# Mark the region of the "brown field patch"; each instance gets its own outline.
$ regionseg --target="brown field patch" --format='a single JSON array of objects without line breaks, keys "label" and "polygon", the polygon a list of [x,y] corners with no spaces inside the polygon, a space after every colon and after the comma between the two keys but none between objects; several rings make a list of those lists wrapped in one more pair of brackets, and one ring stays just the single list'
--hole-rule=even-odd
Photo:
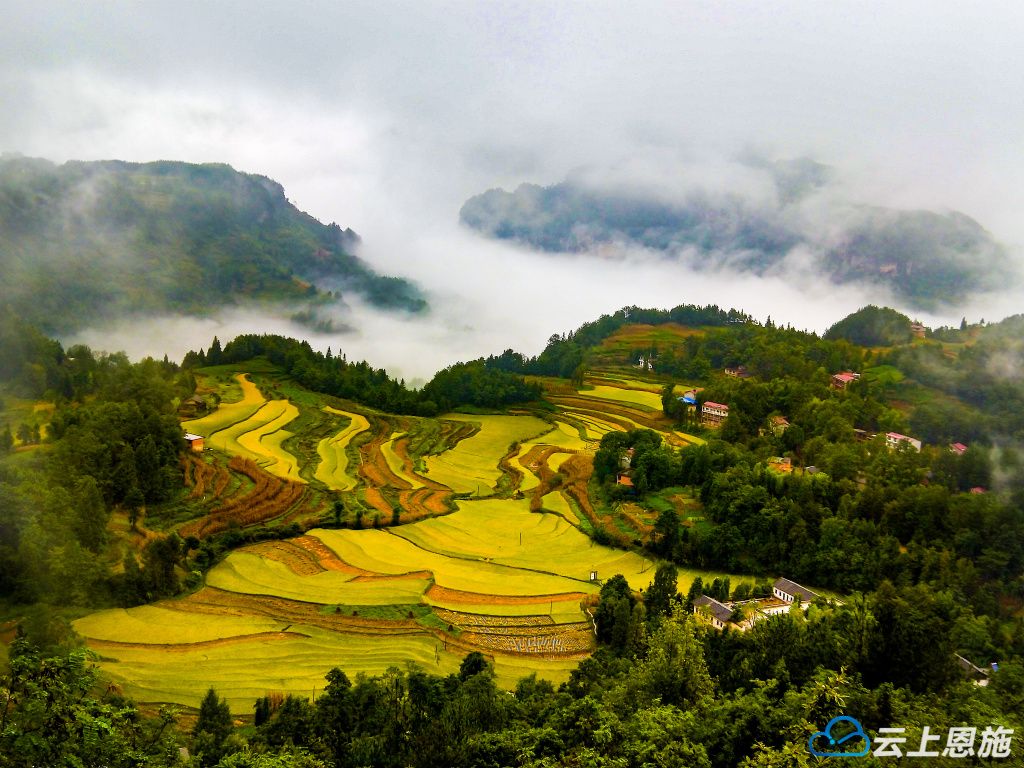
[{"label": "brown field patch", "polygon": [[239,551],[255,554],[270,560],[282,563],[294,573],[303,576],[310,576],[327,570],[312,552],[288,541],[265,541],[243,547]]},{"label": "brown field patch", "polygon": [[367,503],[375,510],[381,514],[381,525],[389,524],[393,510],[391,504],[386,500],[378,487],[368,485],[364,490],[364,497]]},{"label": "brown field patch", "polygon": [[497,596],[451,589],[434,584],[424,593],[435,600],[449,602],[462,603],[468,605],[521,605],[560,602],[580,601],[585,597],[585,593],[577,592],[530,596]]},{"label": "brown field patch", "polygon": [[307,495],[307,488],[305,484],[282,480],[264,471],[253,461],[239,456],[233,456],[228,463],[228,468],[237,473],[245,475],[254,482],[254,487],[247,493],[230,497],[223,505],[211,511],[207,517],[186,524],[177,531],[182,537],[193,536],[201,538],[223,532],[233,524],[243,527],[261,524],[282,517]]},{"label": "brown field patch", "polygon": [[332,550],[319,539],[313,536],[303,535],[291,540],[296,546],[309,552],[315,557],[320,566],[327,570],[350,573],[357,575],[374,575],[373,572],[358,568],[345,562]]}]

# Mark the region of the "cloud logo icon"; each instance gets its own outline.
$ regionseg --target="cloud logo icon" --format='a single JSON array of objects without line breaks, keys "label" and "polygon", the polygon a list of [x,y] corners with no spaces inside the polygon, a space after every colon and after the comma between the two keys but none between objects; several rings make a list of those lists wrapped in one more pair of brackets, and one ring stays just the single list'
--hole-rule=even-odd
[{"label": "cloud logo icon", "polygon": [[[870,739],[858,720],[847,716],[837,716],[830,720],[824,730],[815,733],[809,738],[808,747],[811,754],[820,757],[864,757],[870,752]],[[857,747],[859,740],[863,740],[863,747],[856,751],[848,751]]]}]

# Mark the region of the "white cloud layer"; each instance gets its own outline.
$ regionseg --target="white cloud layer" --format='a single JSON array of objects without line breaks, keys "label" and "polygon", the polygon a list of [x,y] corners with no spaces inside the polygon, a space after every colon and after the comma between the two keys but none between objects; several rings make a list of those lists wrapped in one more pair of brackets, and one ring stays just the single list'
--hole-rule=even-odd
[{"label": "white cloud layer", "polygon": [[[963,210],[1011,246],[1024,241],[1024,158],[1019,131],[1024,122],[1024,7],[1016,3],[970,4],[916,0],[897,3],[733,2],[641,3],[293,2],[277,4],[178,2],[124,4],[0,2],[0,149],[58,160],[106,158],[221,162],[277,179],[295,204],[321,219],[353,227],[365,240],[362,255],[380,271],[414,277],[433,295],[434,309],[428,317],[404,321],[356,308],[360,331],[331,343],[409,377],[428,376],[439,365],[512,346],[536,354],[548,336],[628,304],[668,306],[683,302],[716,303],[818,331],[869,300],[881,304],[887,297],[822,284],[811,275],[757,279],[718,274],[693,275],[659,261],[557,259],[482,240],[456,225],[464,199],[491,187],[557,182],[570,175],[651,190],[670,199],[696,184],[719,191],[740,188],[753,199],[774,194],[728,160],[749,150],[780,158],[807,155],[837,167],[846,197],[883,206]],[[162,335],[158,326],[125,334],[93,332],[97,346],[158,354],[209,342],[209,333],[288,328],[269,317],[229,313],[219,321],[190,322]],[[1019,310],[1021,295],[1005,295],[932,322],[998,317]]]}]

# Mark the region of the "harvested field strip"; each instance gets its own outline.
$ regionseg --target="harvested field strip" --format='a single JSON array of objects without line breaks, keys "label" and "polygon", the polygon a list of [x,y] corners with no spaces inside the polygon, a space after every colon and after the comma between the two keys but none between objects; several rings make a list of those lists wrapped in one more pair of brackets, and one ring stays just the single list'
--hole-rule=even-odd
[{"label": "harvested field strip", "polygon": [[228,403],[220,403],[216,411],[201,418],[183,422],[182,427],[186,430],[209,438],[215,433],[247,419],[257,412],[264,403],[265,399],[255,384],[248,380],[248,374],[241,373],[234,376],[242,391],[242,396],[239,401]]},{"label": "harvested field strip", "polygon": [[328,547],[319,539],[313,536],[303,535],[291,540],[290,542],[312,554],[320,565],[326,570],[331,570],[349,573],[354,576],[376,575],[372,572],[357,568],[343,561]]},{"label": "harvested field strip", "polygon": [[407,442],[406,433],[394,433],[390,439],[381,445],[381,452],[389,468],[394,475],[408,483],[413,490],[425,487],[424,482],[415,474],[408,470],[403,459],[395,450],[396,441],[403,439]]},{"label": "harvested field strip", "polygon": [[249,554],[238,552],[230,555],[207,574],[207,585],[228,591],[257,595],[267,595],[323,604],[384,605],[399,603],[417,604],[429,585],[428,580],[423,578],[389,579],[379,578],[355,581],[351,575],[335,571],[326,571],[310,576],[298,576],[282,564]]},{"label": "harvested field strip", "polygon": [[327,570],[311,552],[289,541],[266,541],[246,546],[237,551],[256,555],[271,560],[282,563],[294,573],[301,576],[310,576]]},{"label": "harvested field strip", "polygon": [[451,493],[448,489],[438,490],[426,487],[413,491],[399,491],[399,505],[401,509],[400,522],[409,523],[435,516],[447,514],[451,511],[448,505],[447,500]]},{"label": "harvested field strip", "polygon": [[391,505],[384,497],[378,488],[374,486],[368,486],[363,490],[365,500],[381,517],[381,522],[387,524],[390,522],[393,509]]},{"label": "harvested field strip", "polygon": [[369,441],[359,446],[360,464],[359,472],[369,484],[377,488],[388,487],[398,489],[407,489],[411,487],[408,481],[400,477],[394,473],[383,455],[382,448],[383,444],[389,440],[387,422],[377,421],[372,425],[375,433]]},{"label": "harvested field strip", "polygon": [[492,652],[529,655],[542,654],[550,658],[555,658],[570,655],[574,657],[591,652],[596,645],[589,629],[584,632],[552,632],[527,636],[518,636],[512,633],[495,634],[470,631],[463,632],[459,639],[486,652]]},{"label": "harvested field strip", "polygon": [[501,617],[493,617],[505,623],[499,624],[490,624],[478,623],[460,626],[473,632],[485,635],[505,634],[522,637],[539,636],[554,632],[571,633],[581,632],[587,634],[588,638],[592,636],[592,625],[586,620],[570,622],[554,623],[549,620],[545,623],[519,624],[508,624],[509,619]]},{"label": "harvested field strip", "polygon": [[530,607],[534,608],[552,603],[570,603],[577,606],[589,594],[584,592],[568,592],[543,595],[513,596],[497,596],[459,590],[443,587],[435,584],[430,587],[425,595],[432,603],[441,604],[479,605],[486,606],[494,605]]},{"label": "harvested field strip", "polygon": [[440,608],[435,608],[435,613],[444,622],[462,627],[491,627],[499,629],[513,627],[545,626],[550,628],[554,623],[550,615],[499,616],[471,613]]},{"label": "harvested field strip", "polygon": [[421,486],[435,490],[450,492],[447,487],[420,474],[416,471],[415,464],[409,452],[411,438],[406,437],[394,440],[393,449],[395,454],[401,461],[406,475],[416,480]]},{"label": "harvested field strip", "polygon": [[561,471],[566,478],[566,482],[563,489],[577,504],[582,512],[593,525],[598,525],[597,518],[589,498],[588,485],[593,472],[593,459],[582,454],[577,454],[562,464]]},{"label": "harvested field strip", "polygon": [[233,497],[223,506],[216,509],[207,517],[187,524],[178,531],[183,538],[192,535],[199,537],[212,535],[228,529],[233,522],[243,527],[266,522],[281,517],[302,499],[306,486],[273,477],[262,470],[253,461],[234,455],[228,463],[229,468],[252,478],[256,486],[248,494]]},{"label": "harvested field strip", "polygon": [[361,414],[338,410],[330,407],[324,407],[324,411],[349,418],[349,424],[335,435],[318,442],[317,451],[321,459],[314,474],[315,479],[322,481],[329,489],[345,491],[355,489],[358,480],[348,471],[348,460],[346,448],[354,437],[370,428],[369,421]]},{"label": "harvested field strip", "polygon": [[391,531],[403,532],[448,519],[451,515],[385,531],[369,530],[318,530],[311,532],[335,550],[342,559],[360,567],[386,574],[401,574],[413,569],[430,571],[437,584],[462,591],[477,592],[487,595],[520,596],[563,593],[583,589],[588,592],[597,589],[591,585],[548,573],[529,571],[485,561],[483,558],[463,559],[444,555],[424,549]]},{"label": "harvested field strip", "polygon": [[[239,594],[208,587],[183,599],[160,604],[169,609],[189,613],[225,616],[249,616],[270,618],[289,625],[310,626],[336,631],[371,631],[381,634],[405,634],[412,630],[419,631],[423,627],[414,619],[382,619],[358,615],[360,610],[347,606],[345,612],[325,610],[322,605],[280,598]],[[408,604],[410,611],[418,606]]]},{"label": "harvested field strip", "polygon": [[199,498],[205,499],[208,495],[217,498],[221,496],[230,481],[230,474],[224,467],[205,461],[193,454],[188,454],[183,461],[185,485],[191,489],[189,497],[194,499]]}]

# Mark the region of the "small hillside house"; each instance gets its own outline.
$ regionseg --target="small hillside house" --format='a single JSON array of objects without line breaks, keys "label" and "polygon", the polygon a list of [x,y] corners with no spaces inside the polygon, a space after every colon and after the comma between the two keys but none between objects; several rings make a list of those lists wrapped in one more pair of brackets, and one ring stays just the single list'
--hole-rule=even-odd
[{"label": "small hillside house", "polygon": [[751,375],[745,365],[740,365],[733,367],[726,367],[724,370],[725,375],[731,377],[745,379],[750,377]]},{"label": "small hillside house", "polygon": [[860,374],[850,371],[845,371],[832,375],[830,385],[833,389],[840,390],[845,390],[851,383],[860,379]]},{"label": "small hillside house", "polygon": [[693,601],[693,610],[695,615],[702,616],[710,620],[711,624],[718,629],[723,629],[730,621],[733,611],[730,607],[707,595],[701,595]]},{"label": "small hillside house", "polygon": [[886,444],[891,449],[896,449],[902,444],[907,444],[911,446],[919,453],[922,446],[921,440],[894,432],[890,432],[886,434]]},{"label": "small hillside house", "polygon": [[798,596],[804,606],[809,605],[814,599],[818,597],[818,594],[786,578],[779,578],[773,585],[773,595],[778,599],[787,603],[794,603]]},{"label": "small hillside house", "polygon": [[729,405],[707,401],[702,405],[701,421],[704,426],[713,427],[719,427],[728,418],[729,412]]},{"label": "small hillside house", "polygon": [[184,438],[189,444],[192,451],[196,452],[200,452],[204,450],[204,440],[203,436],[186,432]]}]

